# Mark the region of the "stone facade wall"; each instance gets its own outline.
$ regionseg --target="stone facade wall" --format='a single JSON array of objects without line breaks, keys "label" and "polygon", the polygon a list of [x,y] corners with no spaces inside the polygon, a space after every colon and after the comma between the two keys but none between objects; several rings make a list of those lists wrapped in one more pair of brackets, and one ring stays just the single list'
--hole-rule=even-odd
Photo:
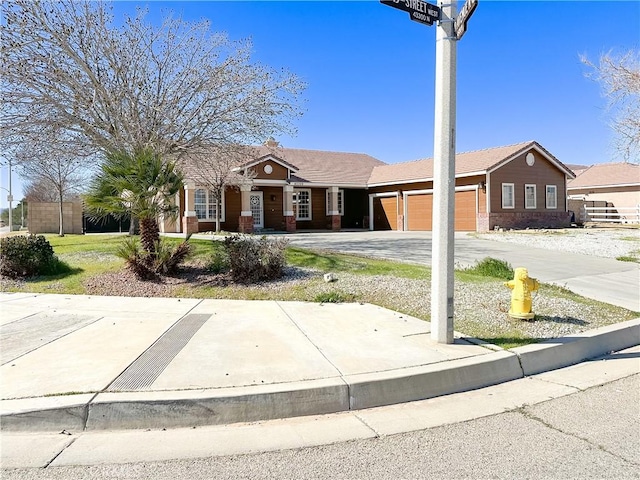
[{"label": "stone facade wall", "polygon": [[331,230],[334,231],[340,231],[341,229],[341,216],[339,215],[332,215],[331,218]]},{"label": "stone facade wall", "polygon": [[296,232],[296,221],[295,216],[284,216],[285,220],[286,230],[287,232],[292,233]]},{"label": "stone facade wall", "polygon": [[253,216],[240,216],[239,219],[239,232],[242,233],[246,233],[248,234],[253,233],[254,226],[253,221]]},{"label": "stone facade wall", "polygon": [[503,212],[499,213],[478,213],[478,231],[483,232],[490,231],[497,227],[508,229],[543,228],[560,228],[569,227],[571,218],[569,212]]},{"label": "stone facade wall", "polygon": [[[28,229],[30,234],[59,233],[60,228],[59,221],[59,204],[54,202],[28,202]],[[83,234],[83,206],[81,201],[74,202],[63,202],[63,216],[64,234]]]},{"label": "stone facade wall", "polygon": [[480,212],[482,213],[478,213],[477,220],[477,231],[480,232],[486,232],[490,231],[489,224],[489,215],[488,213]]}]

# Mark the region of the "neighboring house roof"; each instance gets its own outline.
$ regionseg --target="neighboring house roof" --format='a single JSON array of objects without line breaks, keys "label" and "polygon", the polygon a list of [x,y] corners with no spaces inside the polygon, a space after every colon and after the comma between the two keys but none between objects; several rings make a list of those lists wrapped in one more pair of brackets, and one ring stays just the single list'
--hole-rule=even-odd
[{"label": "neighboring house roof", "polygon": [[567,189],[572,190],[590,188],[602,188],[640,185],[640,165],[622,162],[620,163],[608,163],[593,165],[580,172],[576,178],[568,182]]},{"label": "neighboring house roof", "polygon": [[566,166],[572,170],[576,176],[583,172],[585,170],[589,168],[589,166],[587,165],[573,164],[566,164]]},{"label": "neighboring house roof", "polygon": [[[574,177],[573,172],[535,141],[530,141],[511,145],[491,148],[469,152],[456,154],[455,169],[455,177],[489,173],[498,168],[529,149],[534,148],[541,154],[572,178]],[[404,183],[429,180],[433,180],[433,159],[429,158],[415,161],[375,167],[368,182],[369,186],[383,185],[395,183]]]}]

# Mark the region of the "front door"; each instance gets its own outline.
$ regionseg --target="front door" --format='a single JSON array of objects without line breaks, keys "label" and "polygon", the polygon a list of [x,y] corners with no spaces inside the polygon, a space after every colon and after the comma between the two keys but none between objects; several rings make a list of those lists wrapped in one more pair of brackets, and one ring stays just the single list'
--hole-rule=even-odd
[{"label": "front door", "polygon": [[263,191],[251,191],[250,194],[250,209],[253,217],[254,229],[260,229],[264,228],[264,220],[263,197]]}]

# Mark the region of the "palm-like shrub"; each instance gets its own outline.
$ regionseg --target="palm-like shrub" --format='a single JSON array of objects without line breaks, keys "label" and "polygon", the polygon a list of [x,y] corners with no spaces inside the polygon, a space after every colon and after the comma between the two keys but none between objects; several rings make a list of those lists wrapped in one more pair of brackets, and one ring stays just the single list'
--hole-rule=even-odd
[{"label": "palm-like shrub", "polygon": [[140,243],[136,238],[128,237],[122,243],[115,252],[117,256],[125,260],[128,267],[135,273],[138,278],[145,279],[153,279],[159,274],[171,274],[176,272],[180,264],[190,257],[193,251],[192,245],[188,242],[189,238],[174,247],[168,242],[162,240],[157,243],[154,252],[154,259],[150,261],[150,256],[145,250],[141,248]]},{"label": "palm-like shrub", "polygon": [[107,155],[98,175],[91,181],[89,193],[85,197],[85,204],[88,216],[98,221],[110,214],[119,219],[128,215],[138,219],[140,228],[140,242],[143,252],[133,253],[133,244],[123,245],[123,254],[128,251],[127,262],[140,277],[143,272],[164,272],[166,268],[158,266],[159,252],[163,252],[162,265],[174,265],[168,269],[173,270],[187,255],[188,248],[182,247],[175,251],[177,257],[173,259],[167,257],[167,250],[160,242],[158,219],[165,217],[174,218],[178,215],[174,200],[183,183],[183,177],[177,170],[174,162],[163,160],[161,156],[148,149],[141,149],[131,154],[124,152],[113,152]]}]

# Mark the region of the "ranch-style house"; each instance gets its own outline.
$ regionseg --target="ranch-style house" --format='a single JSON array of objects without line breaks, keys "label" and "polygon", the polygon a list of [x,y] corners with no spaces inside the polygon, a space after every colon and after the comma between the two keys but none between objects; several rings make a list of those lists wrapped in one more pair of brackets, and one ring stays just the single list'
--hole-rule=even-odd
[{"label": "ranch-style house", "polygon": [[[177,221],[163,220],[160,227],[164,232],[195,233],[215,230],[216,213],[220,209],[222,230],[240,232],[359,229],[382,230],[431,230],[433,199],[433,159],[426,159],[394,164],[387,164],[366,154],[347,153],[284,148],[271,139],[256,149],[255,159],[236,167],[240,171],[251,170],[250,182],[240,187],[226,188],[220,207],[211,192],[195,180],[194,167],[186,162],[181,167],[185,176],[185,185],[178,198],[179,217]],[[517,144],[457,154],[455,169],[455,231],[487,231],[495,228],[562,227],[569,225],[570,215],[567,209],[567,182],[575,177],[574,173],[536,141],[530,141]]]}]

